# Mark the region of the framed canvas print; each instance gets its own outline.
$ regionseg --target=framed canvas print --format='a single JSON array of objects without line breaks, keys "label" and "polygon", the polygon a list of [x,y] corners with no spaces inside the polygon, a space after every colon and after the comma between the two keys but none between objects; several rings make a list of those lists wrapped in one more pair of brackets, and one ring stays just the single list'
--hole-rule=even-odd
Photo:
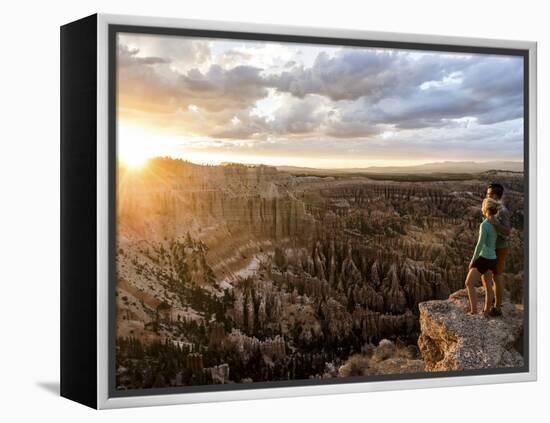
[{"label": "framed canvas print", "polygon": [[527,42],[107,15],[96,14],[61,27],[61,395],[95,408],[107,408],[536,380],[536,43]]}]

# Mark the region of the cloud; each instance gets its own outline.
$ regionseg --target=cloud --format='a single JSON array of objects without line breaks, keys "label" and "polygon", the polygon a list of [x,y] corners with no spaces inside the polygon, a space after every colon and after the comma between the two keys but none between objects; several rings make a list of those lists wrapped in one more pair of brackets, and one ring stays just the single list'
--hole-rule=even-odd
[{"label": "cloud", "polygon": [[166,63],[170,61],[164,58],[151,56],[149,57],[139,57],[138,55],[140,51],[137,47],[132,49],[125,45],[119,44],[117,52],[117,64],[121,67],[131,66],[136,65],[152,65]]},{"label": "cloud", "polygon": [[333,154],[335,150],[367,154],[397,148],[402,154],[420,152],[426,155],[438,151],[444,154],[466,148],[477,154],[500,140],[508,140],[507,154],[520,154],[523,138],[522,126],[523,106],[523,67],[521,58],[504,56],[357,48],[346,48],[235,41],[159,36],[124,35],[119,37],[118,58],[118,95],[120,117],[174,134],[209,137],[219,145],[263,149],[276,149],[275,144],[298,150],[312,148]]},{"label": "cloud", "polygon": [[171,64],[172,68],[183,73],[191,67],[209,66],[212,54],[210,46],[208,41],[203,39],[184,37],[141,34],[120,33],[118,36],[118,46],[124,48],[125,47],[131,50],[138,50],[138,57],[160,57]]},{"label": "cloud", "polygon": [[[207,135],[232,138],[250,136],[261,129],[263,118],[248,116],[248,112],[254,105],[256,101],[266,96],[268,90],[260,76],[261,69],[250,66],[238,66],[225,68],[217,64],[211,64],[203,71],[195,67],[189,67],[184,73],[175,68],[171,59],[140,55],[141,50],[123,45],[119,45],[118,92],[120,117],[174,131],[179,134]],[[242,123],[238,128],[230,121],[237,115]],[[187,58],[190,63],[194,63],[192,59]]]},{"label": "cloud", "polygon": [[[300,98],[308,94],[317,94],[326,96],[334,101],[345,100],[355,100],[365,96],[375,100],[397,92],[405,94],[425,80],[437,79],[445,75],[445,70],[450,64],[442,61],[434,56],[424,56],[417,58],[412,54],[394,50],[379,50],[350,48],[339,50],[336,55],[329,56],[325,51],[317,55],[315,61],[311,67],[297,67],[270,78],[272,85],[281,91],[286,91]],[[450,61],[455,61],[454,68],[460,68],[465,65],[465,60],[461,58],[449,58]]]},{"label": "cloud", "polygon": [[311,68],[299,67],[270,78],[270,83],[280,91],[287,92],[301,99],[310,94],[323,95],[334,101],[344,119],[337,125],[342,131],[341,136],[366,135],[359,130],[363,126],[367,132],[372,132],[372,126],[379,124],[393,124],[400,128],[419,128],[445,125],[445,120],[469,116],[475,116],[480,123],[493,123],[521,117],[523,112],[522,89],[523,73],[520,60],[506,57],[486,56],[443,55],[436,53],[421,55],[392,51],[356,50],[344,50],[334,57],[320,54]]}]

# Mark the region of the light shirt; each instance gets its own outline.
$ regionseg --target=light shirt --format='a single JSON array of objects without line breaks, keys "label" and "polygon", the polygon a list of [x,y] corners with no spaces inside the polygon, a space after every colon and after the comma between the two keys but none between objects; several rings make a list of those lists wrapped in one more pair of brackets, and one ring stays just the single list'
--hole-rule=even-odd
[{"label": "light shirt", "polygon": [[495,249],[496,247],[497,231],[494,225],[493,225],[485,218],[480,225],[479,236],[477,244],[475,248],[471,263],[474,263],[479,257],[483,257],[487,259],[496,259],[496,253]]}]

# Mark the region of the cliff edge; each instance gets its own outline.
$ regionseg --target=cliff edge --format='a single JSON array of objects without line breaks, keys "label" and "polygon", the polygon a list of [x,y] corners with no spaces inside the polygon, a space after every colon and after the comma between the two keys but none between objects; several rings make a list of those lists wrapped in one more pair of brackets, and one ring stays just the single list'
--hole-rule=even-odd
[{"label": "cliff edge", "polygon": [[[521,352],[523,340],[523,306],[505,301],[502,307],[503,316],[494,318],[485,319],[478,315],[474,316],[467,314],[468,306],[468,300],[466,290],[459,290],[454,293],[446,300],[427,301],[419,304],[421,334],[418,340],[418,345],[425,363],[427,371],[449,371],[471,369],[478,369],[512,367],[520,367],[524,364]],[[478,309],[482,308],[484,296],[482,288],[478,288]]]}]

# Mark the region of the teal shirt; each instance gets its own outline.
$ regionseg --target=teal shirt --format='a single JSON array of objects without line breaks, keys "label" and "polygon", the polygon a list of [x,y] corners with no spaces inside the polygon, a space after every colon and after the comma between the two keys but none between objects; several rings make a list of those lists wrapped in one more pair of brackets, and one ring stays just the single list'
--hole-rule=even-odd
[{"label": "teal shirt", "polygon": [[497,231],[494,225],[493,225],[486,219],[484,219],[480,226],[479,236],[477,244],[475,248],[471,263],[475,262],[480,256],[489,259],[496,259],[496,253],[495,249],[496,247]]}]

